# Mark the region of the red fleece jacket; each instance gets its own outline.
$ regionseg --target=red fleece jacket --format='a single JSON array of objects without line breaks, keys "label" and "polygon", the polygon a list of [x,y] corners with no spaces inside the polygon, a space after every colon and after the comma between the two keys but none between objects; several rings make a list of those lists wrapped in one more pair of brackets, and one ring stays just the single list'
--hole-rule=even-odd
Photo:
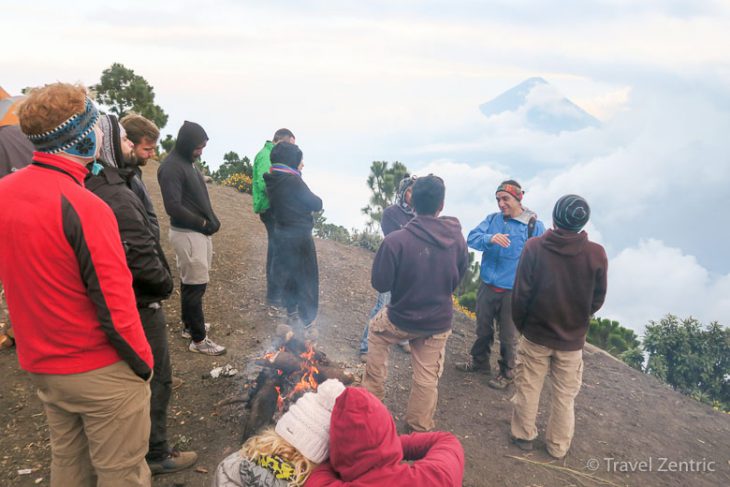
[{"label": "red fleece jacket", "polygon": [[368,486],[379,487],[448,486],[461,487],[464,468],[464,454],[462,446],[455,436],[446,432],[415,433],[398,437],[393,419],[384,405],[365,389],[348,387],[336,400],[331,419],[329,461],[318,466],[306,482],[305,487],[320,486]]},{"label": "red fleece jacket", "polygon": [[153,363],[152,355],[142,327],[136,306],[132,282],[114,215],[108,205],[83,187],[86,167],[57,155],[35,153],[33,165],[0,179],[0,270],[0,279],[3,283],[17,341],[17,353],[21,367],[29,372],[45,374],[71,374],[96,370],[124,359],[136,374],[145,379],[150,376]]}]

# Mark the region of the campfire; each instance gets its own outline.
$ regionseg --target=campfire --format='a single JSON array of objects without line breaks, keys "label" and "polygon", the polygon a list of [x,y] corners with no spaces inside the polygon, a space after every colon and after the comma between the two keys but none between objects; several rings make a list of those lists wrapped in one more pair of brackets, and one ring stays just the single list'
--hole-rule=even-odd
[{"label": "campfire", "polygon": [[315,348],[315,344],[303,341],[297,337],[289,326],[281,325],[277,328],[277,337],[272,351],[255,361],[256,364],[262,367],[256,378],[243,386],[247,392],[242,398],[223,401],[220,405],[236,402],[245,402],[248,410],[243,432],[243,441],[254,435],[263,427],[274,422],[295,401],[306,392],[316,390],[318,385],[328,379],[336,379],[347,385],[353,383],[353,377],[338,364],[332,364],[323,352]]}]

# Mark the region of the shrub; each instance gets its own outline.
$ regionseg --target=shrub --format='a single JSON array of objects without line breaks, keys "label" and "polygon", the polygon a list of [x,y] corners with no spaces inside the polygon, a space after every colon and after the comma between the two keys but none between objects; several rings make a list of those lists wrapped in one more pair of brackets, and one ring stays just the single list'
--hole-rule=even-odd
[{"label": "shrub", "polygon": [[240,192],[251,194],[252,190],[252,182],[251,177],[241,173],[236,173],[231,175],[221,182],[223,185],[233,187]]}]

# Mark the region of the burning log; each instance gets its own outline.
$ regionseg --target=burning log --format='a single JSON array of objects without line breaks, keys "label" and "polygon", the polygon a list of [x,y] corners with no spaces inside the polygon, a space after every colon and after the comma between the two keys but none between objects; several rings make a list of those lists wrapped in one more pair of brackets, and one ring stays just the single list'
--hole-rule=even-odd
[{"label": "burning log", "polygon": [[[268,357],[256,361],[257,364],[272,368],[279,369],[286,375],[302,370],[304,360],[298,356],[285,350],[281,350]],[[338,368],[326,365],[318,364],[313,366],[317,369],[312,373],[318,384],[328,379],[335,379],[340,380],[343,384],[348,385],[352,383],[354,379],[352,375]]]},{"label": "burning log", "polygon": [[243,432],[243,441],[257,433],[260,428],[270,423],[280,404],[280,397],[279,390],[281,386],[281,378],[269,372],[262,371],[257,380],[257,389],[251,392],[252,399],[249,404],[250,411],[246,419]]},{"label": "burning log", "polygon": [[[276,333],[280,347],[284,348],[296,355],[310,352],[313,348],[298,338],[296,336],[294,331],[289,325],[281,325],[277,326]],[[318,350],[314,350],[313,360],[321,364],[328,365],[329,363],[325,353]]]}]

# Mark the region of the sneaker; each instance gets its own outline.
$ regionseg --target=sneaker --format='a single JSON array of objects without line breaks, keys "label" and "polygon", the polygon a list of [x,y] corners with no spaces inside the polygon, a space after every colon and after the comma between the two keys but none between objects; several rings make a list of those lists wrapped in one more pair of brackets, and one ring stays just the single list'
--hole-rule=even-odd
[{"label": "sneaker", "polygon": [[465,362],[460,362],[456,363],[455,368],[461,372],[472,373],[479,373],[487,375],[491,375],[491,370],[487,362],[483,363],[475,362],[472,360]]},{"label": "sneaker", "polygon": [[398,344],[398,345],[404,353],[409,354],[411,353],[411,347],[409,342],[407,341],[406,341]]},{"label": "sneaker", "polygon": [[184,383],[183,379],[180,378],[175,376],[172,376],[171,389],[175,390],[182,386]]},{"label": "sneaker", "polygon": [[214,356],[222,355],[226,353],[226,348],[215,343],[207,337],[202,341],[198,343],[191,340],[189,347],[189,351],[202,354]]},{"label": "sneaker", "polygon": [[197,453],[192,451],[182,452],[175,449],[171,449],[168,455],[163,459],[151,461],[147,461],[149,467],[152,475],[156,475],[176,472],[190,467],[196,463],[198,458]]},{"label": "sneaker", "polygon": [[510,436],[510,441],[519,448],[524,451],[529,451],[533,450],[533,441],[531,440],[526,440],[517,438],[511,435]]},{"label": "sneaker", "polygon": [[502,390],[506,389],[513,381],[513,379],[507,377],[500,373],[497,377],[492,379],[488,381],[488,386],[495,389]]},{"label": "sneaker", "polygon": [[[190,328],[183,328],[183,330],[181,334],[182,338],[190,340],[192,337],[191,333],[189,329]],[[205,323],[205,328],[206,336],[211,326],[210,323]]]}]

